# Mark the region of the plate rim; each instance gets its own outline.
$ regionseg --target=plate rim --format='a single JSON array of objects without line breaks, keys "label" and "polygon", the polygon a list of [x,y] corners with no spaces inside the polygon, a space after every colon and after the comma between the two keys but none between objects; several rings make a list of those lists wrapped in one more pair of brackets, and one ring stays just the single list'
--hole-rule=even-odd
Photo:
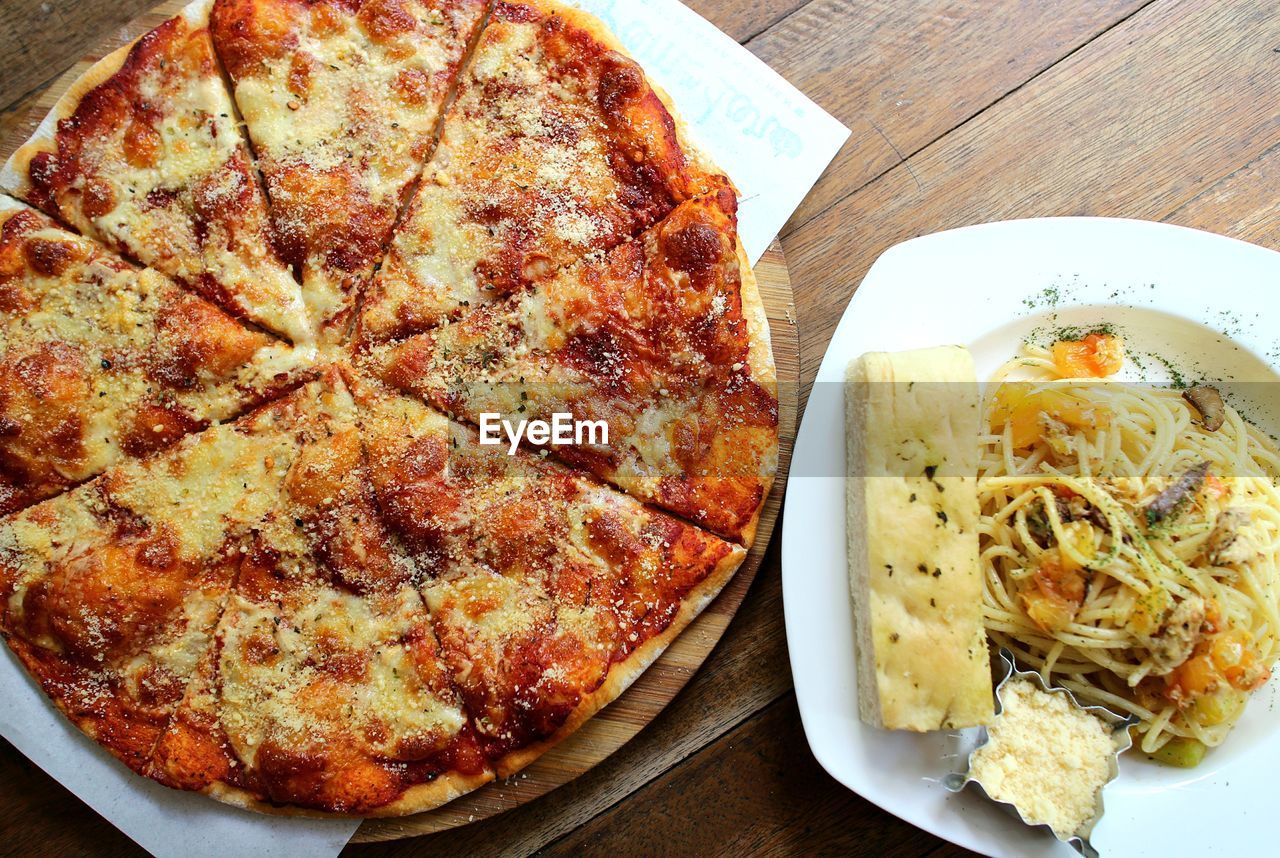
[{"label": "plate rim", "polygon": [[[836,355],[843,334],[863,305],[891,283],[876,273],[905,255],[919,253],[937,244],[965,240],[968,236],[1013,230],[1046,231],[1066,229],[1075,240],[1093,230],[1109,233],[1112,239],[1141,234],[1148,243],[1155,236],[1165,236],[1167,241],[1180,237],[1220,248],[1215,253],[1255,256],[1258,265],[1274,265],[1280,274],[1280,251],[1208,231],[1170,223],[1132,218],[1056,216],[1012,219],[965,225],[905,239],[880,252],[849,300],[827,344],[812,384],[842,381],[844,365],[853,355]],[[866,801],[916,827],[955,845],[981,852],[994,849],[1007,850],[1018,847],[998,831],[985,838],[976,830],[947,822],[948,816],[929,815],[923,791],[921,800],[905,806],[885,790],[866,789],[866,778],[849,778],[846,769],[829,758],[826,743],[814,739],[816,717],[813,704],[806,706],[806,683],[795,679],[804,672],[798,662],[803,646],[796,646],[798,623],[793,622],[788,606],[797,603],[794,593],[800,585],[797,539],[811,534],[792,516],[784,515],[796,496],[805,492],[808,479],[794,473],[788,483],[782,526],[780,559],[789,659],[802,726],[811,752],[826,773]],[[1280,373],[1280,353],[1271,357],[1251,344],[1224,333],[1229,340],[1253,354],[1274,372]],[[797,434],[797,451],[805,448],[813,399],[809,396]],[[1144,307],[1178,316],[1205,326],[1203,318],[1164,303]],[[1074,301],[1069,297],[1052,307],[1057,312],[1094,303]],[[1016,315],[1000,320],[989,331],[1018,320]],[[1271,300],[1280,306],[1280,280]],[[843,544],[843,527],[839,535]]]}]

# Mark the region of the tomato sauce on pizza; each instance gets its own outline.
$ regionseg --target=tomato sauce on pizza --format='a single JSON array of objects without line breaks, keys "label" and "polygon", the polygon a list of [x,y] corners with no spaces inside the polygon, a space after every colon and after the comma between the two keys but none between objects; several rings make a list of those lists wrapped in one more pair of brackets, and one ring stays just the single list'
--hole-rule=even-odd
[{"label": "tomato sauce on pizza", "polygon": [[[667,99],[598,20],[550,0],[202,0],[89,69],[0,175],[0,184],[35,207],[0,196],[0,635],[66,718],[143,777],[261,812],[393,816],[431,809],[526,766],[619,696],[722,589],[746,557],[777,459],[777,394],[765,320],[738,238],[734,187],[693,147]],[[511,449],[482,443],[474,422],[484,408],[511,417],[569,413],[609,421],[617,444],[585,442],[548,451],[525,439]]]}]

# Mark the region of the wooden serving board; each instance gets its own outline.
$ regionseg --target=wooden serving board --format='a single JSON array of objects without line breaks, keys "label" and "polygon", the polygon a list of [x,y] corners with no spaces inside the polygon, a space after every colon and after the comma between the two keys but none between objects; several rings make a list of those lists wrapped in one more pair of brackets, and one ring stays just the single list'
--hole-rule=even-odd
[{"label": "wooden serving board", "polygon": [[[756,541],[742,567],[717,598],[623,695],[583,725],[578,731],[511,779],[494,782],[434,811],[402,818],[365,821],[353,839],[357,842],[385,841],[437,832],[484,819],[534,800],[591,769],[638,733],[679,693],[717,644],[743,600],[761,564],[779,514],[796,431],[800,364],[799,340],[795,325],[794,298],[782,246],[775,240],[755,268],[759,289],[768,314],[779,383],[780,443],[778,477],[761,515]],[[188,0],[168,0],[104,38],[94,48],[46,88],[28,96],[17,107],[0,114],[0,163],[25,142],[59,97],[96,61],[163,22],[187,5]]]}]

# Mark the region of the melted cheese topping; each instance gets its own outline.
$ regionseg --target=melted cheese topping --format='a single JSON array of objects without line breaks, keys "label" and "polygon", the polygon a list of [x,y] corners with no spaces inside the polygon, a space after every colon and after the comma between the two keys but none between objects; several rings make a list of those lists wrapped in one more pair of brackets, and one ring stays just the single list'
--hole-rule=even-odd
[{"label": "melted cheese topping", "polygon": [[[395,235],[364,312],[364,331],[376,340],[418,332],[465,307],[487,303],[545,278],[591,251],[612,247],[664,216],[688,189],[670,118],[635,65],[558,18],[509,20],[494,14],[461,81],[457,98],[444,124],[441,139],[407,217]],[[635,105],[657,124],[667,123],[670,140],[653,135],[624,112]],[[694,185],[705,191],[705,178]]]},{"label": "melted cheese topping", "polygon": [[381,378],[475,424],[483,413],[500,413],[507,421],[548,420],[558,412],[609,424],[609,445],[585,443],[562,455],[641,498],[655,502],[724,534],[735,535],[753,517],[776,465],[777,399],[751,375],[747,326],[742,310],[735,227],[729,203],[706,197],[680,205],[668,218],[635,240],[565,270],[531,290],[474,310],[423,335],[369,349],[369,368]]},{"label": "melted cheese topping", "polygon": [[201,659],[212,645],[214,628],[223,609],[228,579],[224,579],[218,587],[188,593],[183,601],[181,616],[173,621],[172,628],[178,633],[169,639],[161,641],[146,651],[136,654],[121,667],[125,680],[124,687],[127,694],[136,698],[143,698],[148,692],[147,685],[150,677],[157,671],[179,678],[184,686],[195,676]]},{"label": "melted cheese topping", "polygon": [[351,290],[371,272],[397,214],[406,187],[420,172],[446,92],[485,7],[479,0],[368,3],[354,13],[338,3],[319,3],[310,9],[284,0],[274,0],[246,13],[247,36],[238,20],[221,27],[215,13],[214,32],[235,83],[235,93],[260,159],[281,243],[302,269],[305,300],[314,319],[321,324],[334,321],[352,304]]},{"label": "melted cheese topping", "polygon": [[102,472],[128,454],[136,455],[172,443],[180,433],[232,417],[278,388],[307,367],[312,351],[292,348],[245,327],[150,269],[135,271],[88,240],[58,228],[43,217],[23,208],[0,221],[0,253],[12,274],[0,277],[0,290],[13,297],[13,306],[0,314],[0,422],[7,424],[8,452],[0,455],[0,471],[7,468],[31,490],[31,501]]},{"label": "melted cheese topping", "polygon": [[[0,623],[32,670],[79,724],[138,770],[179,787],[202,790],[221,782],[272,802],[354,813],[379,808],[446,771],[480,777],[513,750],[552,735],[627,655],[671,626],[694,589],[744,551],[540,457],[479,447],[473,432],[410,400],[366,398],[360,420],[339,369],[233,423],[222,423],[331,356],[355,294],[381,255],[406,191],[425,159],[444,96],[488,5],[482,0],[219,0],[211,26],[261,160],[274,218],[268,237],[266,206],[208,35],[177,17],[141,40],[119,71],[89,97],[76,160],[60,149],[32,162],[40,202],[86,232],[155,266],[140,272],[43,220],[0,243],[0,371],[0,458],[0,505],[36,464],[49,473],[41,493],[102,472],[100,478],[0,522]],[[499,5],[405,233],[378,311],[414,323],[544,281],[584,254],[619,245],[709,184],[689,175],[670,120],[636,65],[542,7]],[[595,323],[571,324],[575,303],[600,297],[569,280],[563,301],[530,291],[513,311],[522,334],[501,369],[549,368]],[[321,332],[320,345],[293,349],[249,329],[173,284],[166,276],[300,342]],[[628,367],[621,351],[594,348],[592,368],[561,377],[582,396],[593,377],[619,381]],[[641,454],[647,467],[660,468],[676,445],[665,438]],[[711,310],[732,317],[736,304],[719,294]]]},{"label": "melted cheese topping", "polygon": [[314,437],[327,435],[330,422],[350,419],[353,403],[344,388],[332,388],[326,381],[312,382],[295,393],[234,424],[223,424],[196,436],[156,460],[124,463],[104,478],[113,503],[146,520],[165,521],[176,538],[180,551],[193,562],[207,561],[228,542],[244,537],[252,530],[270,529],[270,513],[284,505],[283,481],[292,464]]},{"label": "melted cheese topping", "polygon": [[500,661],[505,641],[537,634],[539,628],[551,620],[553,607],[543,592],[523,584],[521,580],[480,573],[451,580],[442,579],[428,582],[424,587],[424,595],[436,622],[467,629],[468,635],[490,658]]},{"label": "melted cheese topping", "polygon": [[443,651],[480,731],[495,754],[544,735],[604,680],[610,665],[668,626],[688,592],[736,549],[704,532],[654,512],[633,499],[579,477],[547,459],[480,446],[475,434],[412,400],[392,396],[367,406],[362,421],[379,505],[398,531],[424,577],[423,590]]},{"label": "melted cheese topping", "polygon": [[[75,227],[214,298],[225,299],[241,313],[298,342],[312,338],[299,287],[286,266],[272,253],[265,200],[237,124],[235,109],[221,77],[207,30],[195,30],[180,16],[142,39],[119,72],[83,99],[77,113],[89,118],[72,143],[65,138],[77,132],[63,125],[57,133],[56,169],[73,171],[64,186],[53,188],[58,214]],[[38,193],[40,176],[32,176]]]},{"label": "melted cheese topping", "polygon": [[460,732],[466,719],[456,701],[440,696],[422,674],[404,642],[414,634],[428,634],[425,609],[417,592],[410,586],[385,599],[360,598],[317,583],[300,582],[281,607],[236,596],[222,622],[221,722],[239,758],[252,767],[260,747],[267,743],[321,751],[332,745],[357,746],[363,753],[396,760],[408,746],[420,752],[424,742],[439,749]]},{"label": "melted cheese topping", "polygon": [[[264,533],[274,532],[268,521],[289,506],[283,489],[287,472],[302,450],[333,434],[335,426],[352,424],[354,403],[332,373],[236,424],[215,427],[150,460],[124,463],[96,481],[0,522],[0,593],[5,593],[3,627],[47,651],[62,667],[33,669],[51,694],[76,712],[119,705],[146,721],[158,742],[165,723],[183,696],[197,701],[201,694],[188,692],[212,644],[214,627],[223,612],[239,554]],[[317,600],[303,605],[321,628],[342,621],[330,606]],[[376,629],[367,617],[353,615],[366,604],[354,598],[344,604],[353,629]],[[147,748],[113,747],[132,767],[145,769]],[[273,551],[301,556],[306,542],[299,536],[293,541],[273,539]]]},{"label": "melted cheese topping", "polygon": [[246,436],[229,427],[220,427],[199,437],[195,443],[185,448],[183,458],[168,462],[166,479],[158,480],[148,470],[127,469],[112,476],[113,500],[132,512],[143,516],[170,518],[182,550],[192,558],[207,558],[223,544],[231,533],[259,523],[280,501],[280,485],[293,456],[297,455],[296,442],[286,437]]}]

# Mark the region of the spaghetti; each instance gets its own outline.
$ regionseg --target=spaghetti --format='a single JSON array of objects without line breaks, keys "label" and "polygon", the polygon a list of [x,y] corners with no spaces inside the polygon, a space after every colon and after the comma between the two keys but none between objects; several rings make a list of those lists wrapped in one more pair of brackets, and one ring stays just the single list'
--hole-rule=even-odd
[{"label": "spaghetti", "polygon": [[1092,336],[1082,364],[1080,347],[1028,348],[1001,369],[988,391],[986,431],[979,473],[981,558],[984,571],[984,616],[989,635],[1050,682],[1069,688],[1083,700],[1137,716],[1140,748],[1170,763],[1193,766],[1205,749],[1221,743],[1243,711],[1248,693],[1264,684],[1280,650],[1280,453],[1270,439],[1228,406],[1218,428],[1177,391],[1102,381],[1124,359],[1118,339]]}]

